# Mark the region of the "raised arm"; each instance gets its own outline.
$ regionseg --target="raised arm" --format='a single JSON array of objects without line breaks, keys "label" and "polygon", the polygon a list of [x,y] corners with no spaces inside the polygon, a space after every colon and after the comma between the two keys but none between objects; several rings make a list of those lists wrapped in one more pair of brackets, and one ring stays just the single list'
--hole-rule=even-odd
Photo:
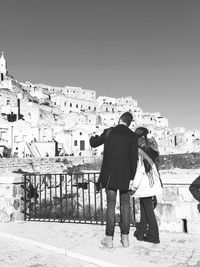
[{"label": "raised arm", "polygon": [[103,144],[104,144],[105,136],[106,129],[105,131],[104,129],[104,131],[100,136],[98,135],[92,136],[89,141],[92,148],[93,146],[94,148],[99,146]]}]

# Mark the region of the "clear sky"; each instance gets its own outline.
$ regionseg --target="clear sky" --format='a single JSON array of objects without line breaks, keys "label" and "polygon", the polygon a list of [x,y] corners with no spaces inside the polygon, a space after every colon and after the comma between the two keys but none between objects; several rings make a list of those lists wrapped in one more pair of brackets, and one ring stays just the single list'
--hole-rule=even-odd
[{"label": "clear sky", "polygon": [[104,95],[115,97],[131,96],[138,101],[138,105],[146,112],[160,112],[164,116],[168,118],[170,127],[184,126],[188,129],[200,129],[200,0],[195,0],[2,0],[0,4],[0,51],[4,51],[8,64],[9,72],[14,75],[17,80],[22,82],[29,81],[35,83],[43,82],[50,85],[65,86],[79,86],[85,89],[96,90],[97,96]]}]

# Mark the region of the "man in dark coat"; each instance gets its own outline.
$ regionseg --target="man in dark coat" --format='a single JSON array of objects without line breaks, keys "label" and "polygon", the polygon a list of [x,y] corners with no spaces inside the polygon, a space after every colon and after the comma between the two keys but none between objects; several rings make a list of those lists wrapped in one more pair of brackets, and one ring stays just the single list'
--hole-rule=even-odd
[{"label": "man in dark coat", "polygon": [[100,243],[107,247],[113,247],[113,242],[115,223],[115,211],[117,190],[119,190],[120,194],[121,222],[120,221],[121,235],[121,242],[124,247],[128,247],[129,243],[130,215],[130,207],[129,184],[131,180],[133,180],[136,172],[138,156],[138,152],[137,137],[135,133],[129,129],[133,117],[130,112],[126,112],[120,116],[118,125],[105,130],[100,136],[94,136],[90,138],[90,145],[93,147],[97,147],[104,144],[104,152],[99,181],[106,190],[107,199],[106,222],[106,227],[105,236]]},{"label": "man in dark coat", "polygon": [[189,187],[189,190],[193,196],[199,203],[197,204],[197,208],[200,213],[200,176],[198,176],[192,183]]}]

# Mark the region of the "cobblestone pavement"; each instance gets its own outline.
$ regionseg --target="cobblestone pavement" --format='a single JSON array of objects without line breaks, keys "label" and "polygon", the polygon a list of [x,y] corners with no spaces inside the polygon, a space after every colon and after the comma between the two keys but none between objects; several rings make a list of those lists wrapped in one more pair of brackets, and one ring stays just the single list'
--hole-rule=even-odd
[{"label": "cobblestone pavement", "polygon": [[[72,263],[67,264],[68,256],[66,260],[66,265],[61,265],[59,259],[64,257],[63,255],[59,255],[54,252],[54,256],[52,256],[55,260],[51,263],[55,265],[46,265],[45,261],[38,250],[37,253],[40,265],[30,265],[20,265],[18,266],[35,267],[41,267],[46,266],[50,267],[55,266],[91,266],[88,259],[92,259],[97,266],[109,266],[116,264],[116,266],[133,266],[134,263],[140,263],[140,266],[170,266],[187,267],[191,266],[200,267],[200,234],[170,233],[160,232],[160,244],[155,244],[137,241],[133,236],[134,228],[131,228],[130,239],[130,248],[122,248],[119,240],[120,235],[118,226],[116,229],[114,243],[114,248],[110,249],[101,248],[100,241],[104,234],[105,226],[67,223],[39,222],[25,222],[17,223],[12,223],[0,223],[0,233],[1,239],[3,233],[7,235],[7,246],[9,243],[8,239],[13,239],[13,244],[17,242],[17,248],[20,253],[20,247],[23,242],[29,240],[40,242],[43,250],[42,255],[52,255],[47,246],[45,253],[43,247],[46,245],[53,246],[67,251],[73,254],[72,257],[79,258],[77,255],[84,255],[88,263],[80,262],[76,263],[71,257]],[[6,262],[8,262],[10,255],[13,257],[17,254],[11,249],[7,256],[1,253],[1,259],[5,257]],[[29,252],[34,249],[35,254],[37,244],[28,244],[26,248]],[[17,241],[15,237],[19,237],[23,239]],[[35,257],[34,254],[29,256],[31,259]],[[98,260],[103,261],[98,265]],[[84,264],[82,265],[71,265],[73,264]],[[22,256],[20,260],[24,260]],[[108,265],[105,264],[106,261]]]}]

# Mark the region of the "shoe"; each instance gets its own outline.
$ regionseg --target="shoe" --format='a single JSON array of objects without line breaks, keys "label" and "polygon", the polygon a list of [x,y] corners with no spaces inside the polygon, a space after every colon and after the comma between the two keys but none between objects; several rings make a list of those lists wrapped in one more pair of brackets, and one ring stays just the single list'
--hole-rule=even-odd
[{"label": "shoe", "polygon": [[158,240],[149,240],[146,236],[144,237],[143,237],[142,241],[153,243],[158,244],[161,242]]},{"label": "shoe", "polygon": [[110,236],[105,235],[105,236],[101,241],[101,243],[104,247],[111,248],[113,247],[113,238],[114,237]]},{"label": "shoe", "polygon": [[123,247],[129,247],[129,235],[127,234],[121,234],[121,240],[120,241]]},{"label": "shoe", "polygon": [[137,229],[134,233],[134,235],[138,241],[142,241],[144,237],[144,235],[138,233]]}]

